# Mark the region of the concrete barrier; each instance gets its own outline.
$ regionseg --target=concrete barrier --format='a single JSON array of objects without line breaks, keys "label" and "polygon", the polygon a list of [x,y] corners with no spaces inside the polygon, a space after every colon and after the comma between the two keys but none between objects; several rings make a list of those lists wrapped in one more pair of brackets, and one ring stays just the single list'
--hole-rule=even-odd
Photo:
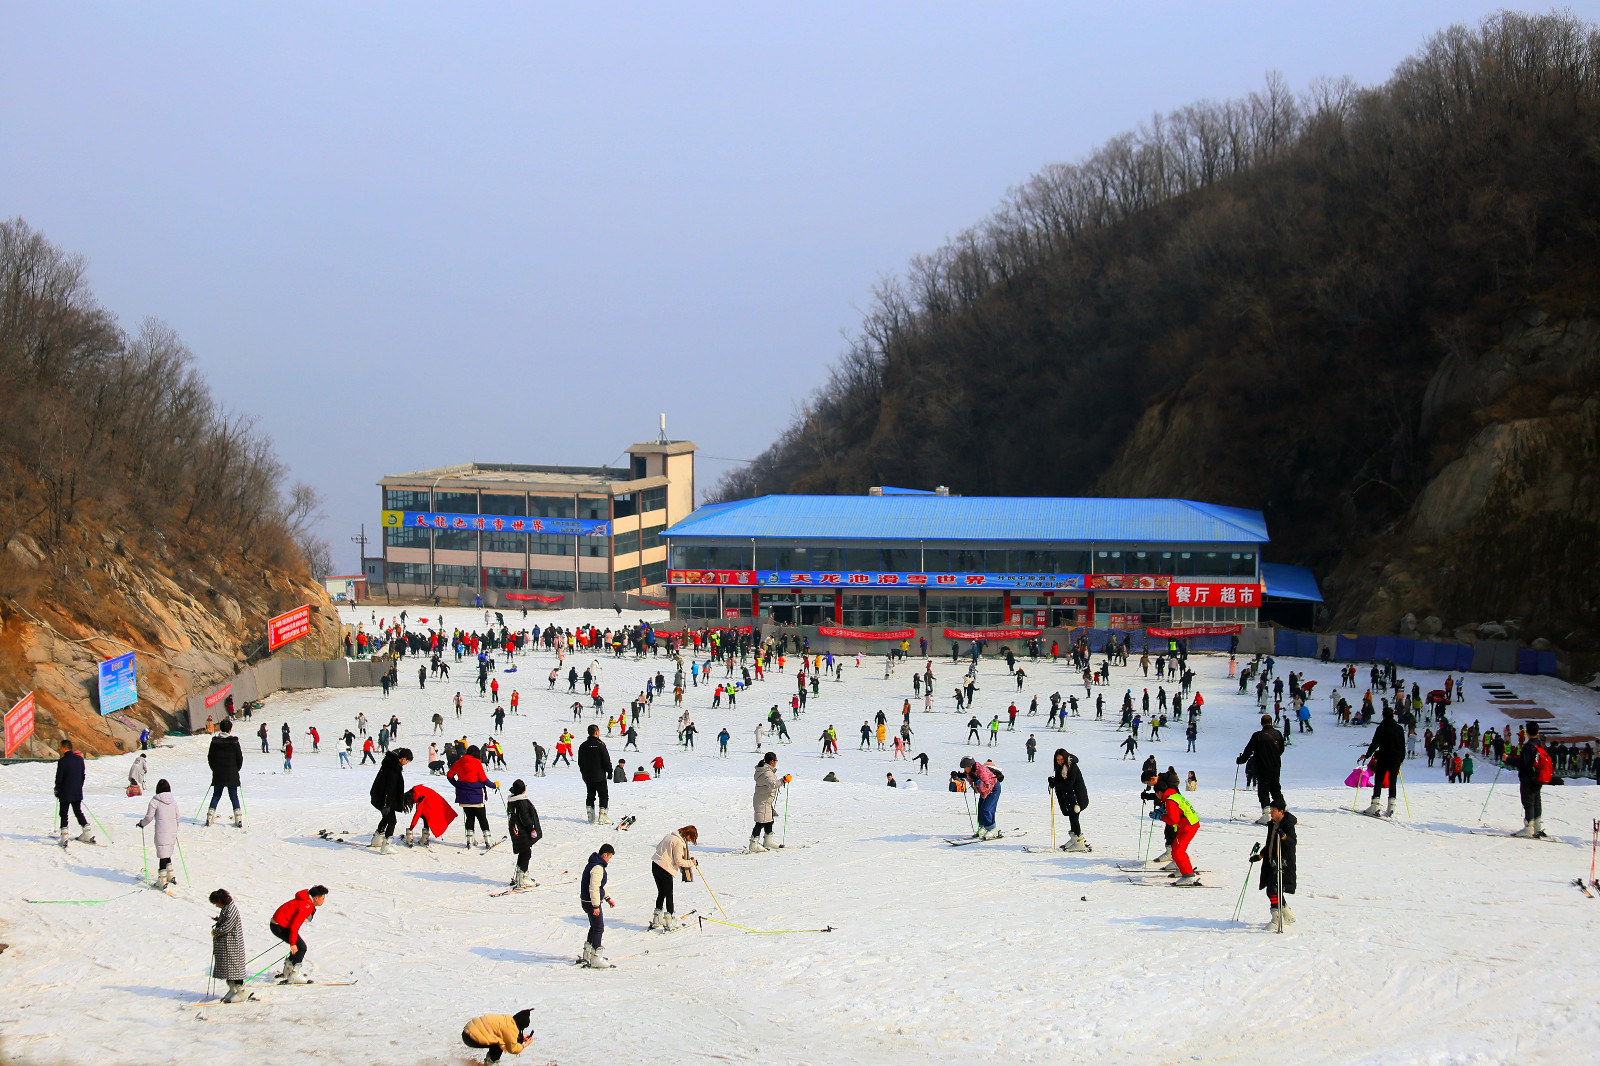
[{"label": "concrete barrier", "polygon": [[288,659],[280,661],[282,688],[290,690],[314,689],[326,687],[326,663],[321,660],[301,660]]},{"label": "concrete barrier", "polygon": [[331,688],[347,688],[351,686],[351,676],[349,668],[349,661],[344,659],[325,661],[325,686]]}]

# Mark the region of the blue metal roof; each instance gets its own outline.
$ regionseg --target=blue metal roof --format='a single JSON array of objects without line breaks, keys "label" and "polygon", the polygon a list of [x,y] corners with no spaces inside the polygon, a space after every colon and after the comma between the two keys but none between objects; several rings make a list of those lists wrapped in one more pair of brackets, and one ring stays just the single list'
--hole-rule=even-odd
[{"label": "blue metal roof", "polygon": [[1135,543],[1264,543],[1270,539],[1260,511],[1171,499],[907,496],[770,495],[700,508],[662,533],[667,537],[809,540],[1034,541],[1044,542],[1087,541]]},{"label": "blue metal roof", "polygon": [[1311,571],[1304,567],[1284,564],[1261,562],[1266,597],[1319,602],[1323,600],[1316,581]]}]

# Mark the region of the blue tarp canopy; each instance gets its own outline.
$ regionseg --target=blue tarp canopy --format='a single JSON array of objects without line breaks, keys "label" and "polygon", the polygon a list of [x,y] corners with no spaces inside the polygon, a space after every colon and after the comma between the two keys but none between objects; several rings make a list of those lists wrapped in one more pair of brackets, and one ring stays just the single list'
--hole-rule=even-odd
[{"label": "blue tarp canopy", "polygon": [[1310,570],[1304,567],[1285,564],[1261,562],[1261,568],[1265,586],[1265,597],[1270,598],[1322,602],[1322,597],[1315,579]]}]

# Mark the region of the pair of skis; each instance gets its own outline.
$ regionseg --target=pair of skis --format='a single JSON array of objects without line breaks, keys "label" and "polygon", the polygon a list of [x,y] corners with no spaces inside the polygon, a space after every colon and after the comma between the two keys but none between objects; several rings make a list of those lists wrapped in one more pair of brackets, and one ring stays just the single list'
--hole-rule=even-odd
[{"label": "pair of skis", "polygon": [[[326,987],[343,986],[350,986],[358,983],[357,979],[337,980],[323,980],[307,978],[305,985],[289,985],[284,982],[275,980],[274,987],[302,987],[313,985]],[[182,1009],[188,1009],[199,1008],[222,1004],[221,998],[182,1005]],[[260,997],[252,991],[245,1002],[262,1002]]]},{"label": "pair of skis", "polygon": [[[522,888],[510,887],[489,893],[490,898],[496,898],[511,894],[516,894],[544,887],[553,887],[559,885],[574,883],[574,880],[549,882],[542,885],[537,883]],[[563,870],[558,876],[566,876],[570,870]]]},{"label": "pair of skis", "polygon": [[966,845],[999,841],[1026,836],[1026,831],[1020,830],[1014,830],[1009,833],[1002,833],[998,835],[982,838],[975,836],[960,838],[943,838],[945,843],[951,846],[966,846]]}]

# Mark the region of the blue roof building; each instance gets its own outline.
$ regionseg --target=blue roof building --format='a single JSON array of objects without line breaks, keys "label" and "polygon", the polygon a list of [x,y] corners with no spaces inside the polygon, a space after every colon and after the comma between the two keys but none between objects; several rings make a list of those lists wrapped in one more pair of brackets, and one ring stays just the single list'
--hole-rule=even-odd
[{"label": "blue roof building", "polygon": [[1270,539],[1260,511],[1178,499],[967,497],[885,488],[864,496],[772,495],[702,507],[662,531],[669,548],[667,582],[674,618],[762,618],[777,623],[836,626],[858,631],[944,625],[954,631],[1018,625],[1033,627],[1084,625],[1118,628],[1172,625],[1254,624],[1262,595],[1261,547]]}]

